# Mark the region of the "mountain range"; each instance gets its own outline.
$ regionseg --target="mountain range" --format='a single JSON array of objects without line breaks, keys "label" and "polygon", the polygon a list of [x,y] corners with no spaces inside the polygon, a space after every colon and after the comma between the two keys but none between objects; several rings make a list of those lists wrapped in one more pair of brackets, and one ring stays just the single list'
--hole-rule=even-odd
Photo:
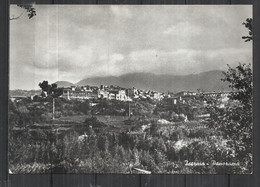
[{"label": "mountain range", "polygon": [[204,91],[226,91],[230,90],[228,83],[221,81],[224,76],[223,71],[217,70],[213,70],[215,71],[210,71],[197,74],[181,75],[160,75],[149,73],[135,73],[127,74],[116,77],[117,76],[95,77],[83,79],[78,82],[74,84],[70,82],[66,81],[57,81],[58,87],[66,87],[74,85],[84,86],[87,85],[99,86],[100,85],[117,85],[121,87],[127,88],[131,88],[133,87],[141,89],[158,91],[163,92],[172,91],[170,92],[189,91],[196,91],[200,89]]}]

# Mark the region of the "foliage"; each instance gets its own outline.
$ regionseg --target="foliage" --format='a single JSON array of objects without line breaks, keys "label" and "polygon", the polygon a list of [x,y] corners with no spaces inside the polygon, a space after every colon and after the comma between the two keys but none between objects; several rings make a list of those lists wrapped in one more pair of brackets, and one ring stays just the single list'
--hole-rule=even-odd
[{"label": "foliage", "polygon": [[243,26],[244,24],[245,26],[249,31],[249,36],[244,36],[241,38],[245,40],[245,42],[249,42],[249,41],[253,40],[253,19],[252,18],[248,18],[247,17],[246,22],[243,22]]},{"label": "foliage", "polygon": [[91,110],[90,105],[88,100],[83,101],[85,102],[74,102],[73,107],[73,109],[72,110],[76,112],[80,112],[84,114],[88,114],[90,111]]},{"label": "foliage", "polygon": [[55,98],[57,98],[63,94],[63,90],[62,88],[58,88],[56,83],[55,85],[55,83],[50,85],[49,86],[48,81],[44,81],[41,83],[40,81],[39,86],[42,90],[42,95],[41,93],[42,97],[43,97],[47,96],[52,98],[53,100],[53,107],[52,112],[53,110],[53,115],[52,119],[55,119]]},{"label": "foliage", "polygon": [[[35,15],[36,17],[36,11],[32,4],[18,4],[17,6],[23,9],[25,9],[25,10],[27,13],[28,18],[30,19],[34,17]],[[16,17],[13,17],[9,19],[12,20],[19,19],[24,13],[23,11],[23,13]]]},{"label": "foliage", "polygon": [[[251,66],[251,64],[247,64],[249,65],[239,63],[237,67],[233,68],[228,65],[228,71],[224,73],[225,77],[221,80],[228,82],[230,87],[233,91],[229,97],[233,101],[239,102],[239,105],[230,106],[221,109],[216,107],[211,107],[211,117],[212,119],[211,124],[219,130],[223,132],[223,134],[227,139],[231,139],[233,142],[234,156],[234,160],[241,163],[244,170],[248,171],[252,171],[252,148],[253,140],[252,142],[253,122],[252,114],[253,88],[253,76]],[[252,19],[246,19],[247,23],[243,23],[249,30],[249,37],[242,37],[248,41],[252,40]]]},{"label": "foliage", "polygon": [[27,4],[28,5],[22,4],[18,4],[20,5],[16,5],[18,6],[25,9],[26,10],[28,14],[28,18],[30,19],[37,14],[36,13],[34,6],[33,8],[33,5]]},{"label": "foliage", "polygon": [[57,86],[58,85],[54,83],[50,85],[49,83],[48,85],[48,81],[44,81],[41,83],[40,81],[39,86],[41,88],[43,92],[45,92],[50,96],[53,98],[56,98],[62,95],[63,92],[62,88],[58,88]]},{"label": "foliage", "polygon": [[9,101],[9,128],[18,127],[22,127],[33,124],[34,123],[38,123],[46,121],[48,121],[47,117],[46,119],[47,112],[48,114],[46,107],[43,105],[36,104],[31,101],[32,100],[25,99],[20,102],[15,103],[10,100]]},{"label": "foliage", "polygon": [[89,126],[91,126],[95,128],[96,127],[100,127],[105,126],[105,124],[99,121],[96,117],[92,116],[93,117],[87,118],[86,119],[84,123]]},{"label": "foliage", "polygon": [[[10,130],[11,138],[9,142],[10,152],[9,156],[12,172],[34,172],[73,173],[105,173],[103,172],[117,173],[121,172],[126,173],[134,173],[133,167],[148,170],[154,173],[182,173],[186,172],[193,173],[216,173],[215,167],[206,167],[198,169],[197,167],[184,167],[184,159],[198,162],[216,160],[223,163],[228,156],[227,150],[233,150],[232,146],[223,144],[223,138],[218,136],[213,129],[205,129],[198,124],[195,126],[191,124],[184,126],[184,124],[163,126],[156,124],[152,125],[150,131],[146,131],[142,134],[132,134],[127,131],[118,132],[114,132],[110,130],[100,130],[104,127],[100,127],[99,131],[89,129],[89,125],[93,126],[93,129],[101,124],[95,117],[87,118],[85,123],[89,124],[76,133],[78,126],[74,126],[71,130],[62,132],[61,134],[45,129],[36,129],[33,131],[29,129],[20,131]],[[33,165],[37,163],[36,170],[31,170],[29,166]],[[235,160],[231,156],[230,161]],[[238,169],[238,173],[243,171]]]},{"label": "foliage", "polygon": [[251,68],[251,64],[245,65],[247,64],[239,64],[237,67],[233,68],[228,65],[228,71],[224,73],[225,77],[225,78],[221,79],[230,83],[229,87],[236,91],[232,93],[230,97],[232,100],[236,100],[240,101],[243,107],[247,110],[251,110],[252,103],[253,87],[253,81],[252,83],[253,76]]},{"label": "foliage", "polygon": [[182,103],[178,102],[179,103],[173,104],[168,98],[164,99],[157,104],[154,110],[154,113],[159,115],[162,118],[168,120],[178,122],[178,121],[182,121],[185,119],[181,116],[183,115],[188,116],[186,117],[190,120],[193,120],[195,115],[197,111],[191,107],[194,105],[199,105],[194,101],[197,99],[193,98],[187,98],[186,101],[187,99],[186,103]]}]

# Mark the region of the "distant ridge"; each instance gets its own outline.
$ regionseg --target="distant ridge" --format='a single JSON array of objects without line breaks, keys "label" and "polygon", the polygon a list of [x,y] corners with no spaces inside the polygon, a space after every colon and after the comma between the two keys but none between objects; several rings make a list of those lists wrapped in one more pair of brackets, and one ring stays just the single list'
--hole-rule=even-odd
[{"label": "distant ridge", "polygon": [[172,91],[170,92],[187,91],[196,91],[200,89],[204,91],[229,91],[228,83],[221,81],[221,78],[223,78],[223,71],[217,70],[206,72],[197,74],[183,75],[158,75],[150,73],[134,73],[122,75],[117,77],[113,76],[99,77],[87,78],[82,80],[75,84],[80,86],[87,85],[92,85],[97,86],[102,85],[117,85],[125,88],[129,88],[133,87],[141,89],[152,90],[163,92]]},{"label": "distant ridge", "polygon": [[73,83],[66,81],[57,81],[54,83],[56,83],[58,87],[69,87],[75,85]]}]

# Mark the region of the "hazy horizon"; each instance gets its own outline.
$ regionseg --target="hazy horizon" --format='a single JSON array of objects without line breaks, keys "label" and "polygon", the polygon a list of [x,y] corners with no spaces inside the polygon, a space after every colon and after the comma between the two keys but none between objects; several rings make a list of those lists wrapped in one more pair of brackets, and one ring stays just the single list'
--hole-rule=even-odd
[{"label": "hazy horizon", "polygon": [[[9,73],[10,81],[10,90],[19,89],[39,89],[37,84],[45,79],[52,83],[58,81],[67,81],[75,83],[85,78],[95,77],[116,76],[132,73],[147,73],[177,75],[195,74],[215,70],[227,71],[227,63],[234,67],[239,63],[252,63],[252,44],[241,39],[243,35],[248,35],[248,31],[242,24],[247,18],[252,17],[252,5],[246,5],[166,5],[137,6],[131,5],[35,5],[37,15],[31,19],[24,15],[19,19],[10,21],[10,69]],[[10,5],[10,16],[19,14],[24,10],[14,5]]]}]

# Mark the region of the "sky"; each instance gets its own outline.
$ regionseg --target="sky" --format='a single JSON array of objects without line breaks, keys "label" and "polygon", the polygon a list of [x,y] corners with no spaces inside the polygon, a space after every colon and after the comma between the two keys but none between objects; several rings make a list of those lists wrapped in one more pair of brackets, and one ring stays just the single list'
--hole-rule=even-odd
[{"label": "sky", "polygon": [[[88,77],[111,76],[118,76],[129,73],[144,72],[148,73],[180,75],[195,74],[212,70],[227,70],[227,64],[234,67],[239,63],[252,63],[252,42],[244,42],[240,37],[248,35],[248,31],[242,24],[246,19],[252,17],[252,5],[145,5],[141,6],[135,5],[34,5],[37,15],[29,20],[25,12],[19,19],[10,21],[10,61],[9,66],[10,89],[39,89],[38,83],[46,79],[51,83],[58,81],[68,81],[74,83]],[[10,8],[10,18],[18,16],[25,10],[13,4]]]}]

